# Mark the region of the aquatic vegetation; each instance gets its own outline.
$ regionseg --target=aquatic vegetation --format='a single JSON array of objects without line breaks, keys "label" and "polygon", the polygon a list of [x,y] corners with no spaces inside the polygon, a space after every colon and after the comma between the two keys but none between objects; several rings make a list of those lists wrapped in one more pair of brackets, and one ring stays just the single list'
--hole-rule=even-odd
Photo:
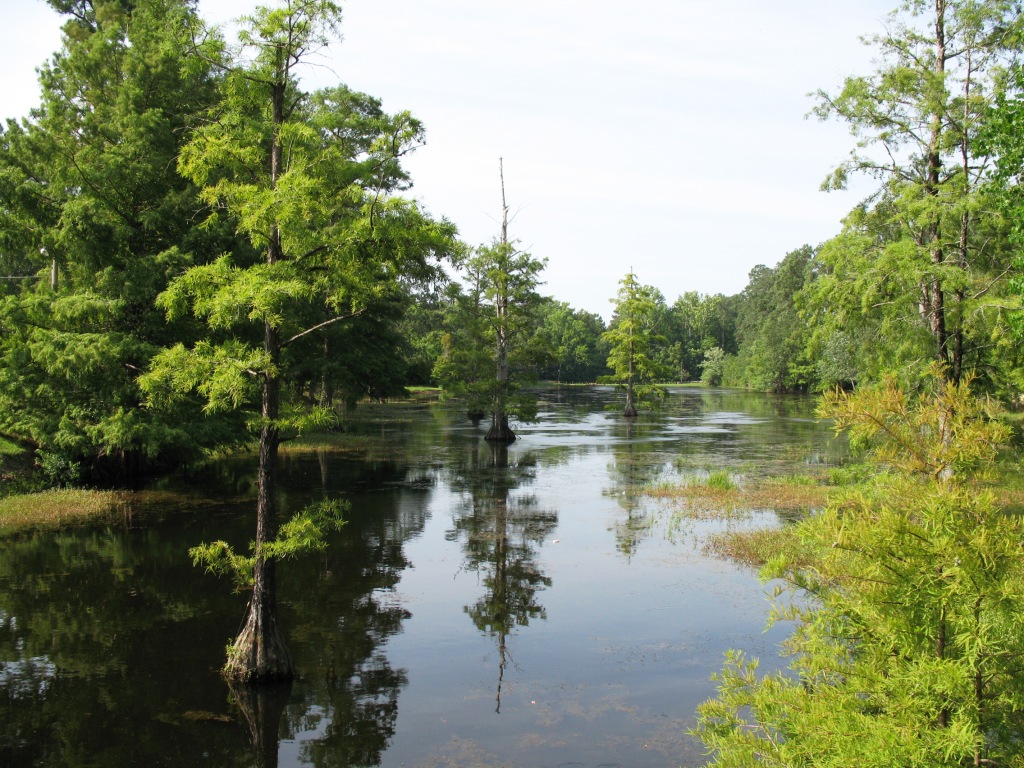
[{"label": "aquatic vegetation", "polygon": [[822,480],[811,477],[797,480],[792,476],[751,481],[738,485],[728,472],[713,472],[704,480],[694,480],[680,484],[664,484],[645,489],[645,494],[652,497],[673,500],[678,503],[677,514],[686,517],[733,516],[738,513],[760,510],[773,510],[777,512],[796,511],[806,511],[824,506],[827,488]]}]

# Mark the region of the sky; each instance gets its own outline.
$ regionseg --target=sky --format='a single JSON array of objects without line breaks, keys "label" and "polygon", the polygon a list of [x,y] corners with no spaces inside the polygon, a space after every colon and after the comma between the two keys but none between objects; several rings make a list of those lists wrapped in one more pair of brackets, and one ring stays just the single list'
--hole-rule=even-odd
[{"label": "sky", "polygon": [[[881,33],[893,0],[611,0],[349,0],[344,3],[343,39],[302,74],[307,89],[342,83],[381,99],[387,112],[409,110],[425,124],[428,141],[405,163],[415,184],[411,192],[433,216],[451,219],[469,245],[488,244],[498,233],[501,211],[499,158],[503,164],[511,237],[534,256],[548,260],[539,292],[609,319],[618,283],[631,269],[641,283],[657,286],[670,304],[685,291],[729,295],[741,292],[754,265],[775,266],[790,250],[823,242],[839,231],[842,217],[872,188],[865,181],[844,192],[819,192],[822,179],[847,157],[855,142],[845,125],[809,117],[816,90],[836,91],[846,76],[870,73],[874,54],[860,36]],[[42,0],[0,0],[4,23],[0,29],[1,119],[24,117],[39,101],[36,68],[60,47],[60,17]],[[251,0],[199,0],[200,13],[212,22],[226,23],[255,7]]]}]

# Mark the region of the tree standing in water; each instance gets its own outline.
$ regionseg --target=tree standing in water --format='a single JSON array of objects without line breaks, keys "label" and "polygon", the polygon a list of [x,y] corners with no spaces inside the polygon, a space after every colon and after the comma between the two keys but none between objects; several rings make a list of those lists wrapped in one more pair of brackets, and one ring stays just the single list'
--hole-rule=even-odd
[{"label": "tree standing in water", "polygon": [[259,443],[256,539],[251,557],[237,555],[223,541],[194,548],[193,558],[214,571],[231,571],[253,590],[245,625],[229,651],[225,672],[230,678],[252,682],[290,678],[295,672],[277,621],[275,561],[306,549],[323,547],[325,530],[340,523],[341,502],[325,502],[279,525],[276,498],[276,472],[279,443],[287,435],[332,424],[336,415],[327,407],[304,409],[282,396],[291,373],[301,364],[291,344],[361,313],[372,297],[405,276],[430,270],[434,258],[450,255],[455,231],[449,224],[431,222],[415,204],[392,195],[409,181],[398,160],[422,140],[422,126],[407,113],[384,115],[377,100],[340,86],[306,94],[299,87],[296,69],[337,36],[341,18],[340,6],[328,0],[285,0],[279,9],[260,8],[242,20],[239,55],[230,57],[218,35],[204,29],[194,31],[193,55],[215,62],[224,72],[223,97],[180,155],[179,170],[201,188],[201,195],[214,214],[230,219],[252,249],[224,255],[211,264],[186,270],[158,299],[170,318],[192,314],[206,324],[207,336],[190,348],[177,344],[157,355],[144,383],[154,404],[195,392],[205,399],[207,411],[240,410],[248,413]]},{"label": "tree standing in water", "polygon": [[[536,378],[544,347],[539,331],[541,298],[536,290],[545,262],[519,250],[508,239],[508,207],[505,200],[503,170],[500,164],[502,187],[502,214],[500,236],[489,246],[479,248],[466,265],[472,281],[470,293],[459,297],[453,310],[451,327],[446,347],[434,370],[444,389],[467,397],[470,413],[490,414],[491,421],[485,440],[498,443],[512,443],[516,437],[509,424],[509,418],[530,419],[536,414],[536,399],[521,392],[521,386]],[[482,360],[484,350],[490,349],[491,361]],[[478,374],[487,367],[495,374]]]},{"label": "tree standing in water", "polygon": [[609,328],[601,337],[611,346],[607,363],[614,373],[601,379],[606,382],[616,384],[624,389],[626,398],[623,414],[625,418],[635,418],[638,414],[637,406],[653,404],[654,399],[665,396],[665,390],[653,382],[667,378],[670,374],[667,367],[657,362],[651,353],[655,343],[665,339],[655,333],[660,309],[664,309],[664,299],[655,287],[639,284],[632,270],[620,282],[620,289],[615,300],[615,314]]}]

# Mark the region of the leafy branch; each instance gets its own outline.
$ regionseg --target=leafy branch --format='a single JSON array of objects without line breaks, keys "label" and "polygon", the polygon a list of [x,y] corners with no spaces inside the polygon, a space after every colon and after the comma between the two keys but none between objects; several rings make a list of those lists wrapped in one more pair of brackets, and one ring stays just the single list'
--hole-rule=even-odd
[{"label": "leafy branch", "polygon": [[345,524],[344,514],[350,509],[350,503],[336,499],[321,501],[308,506],[282,525],[276,538],[258,547],[250,542],[251,555],[238,554],[232,546],[221,540],[201,544],[188,550],[195,566],[203,566],[207,572],[220,576],[233,577],[237,591],[252,587],[254,580],[254,570],[258,559],[269,560],[281,560],[295,557],[306,552],[323,550],[327,544],[326,536],[330,532],[340,530]]}]

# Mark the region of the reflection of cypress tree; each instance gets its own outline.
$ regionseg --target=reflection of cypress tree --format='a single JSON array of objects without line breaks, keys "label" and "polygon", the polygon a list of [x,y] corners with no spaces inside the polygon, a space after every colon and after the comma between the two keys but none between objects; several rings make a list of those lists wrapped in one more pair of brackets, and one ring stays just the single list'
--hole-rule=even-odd
[{"label": "reflection of cypress tree", "polygon": [[291,691],[291,680],[269,685],[253,686],[228,681],[232,699],[241,712],[249,729],[255,760],[255,768],[278,768],[279,732],[281,716]]},{"label": "reflection of cypress tree", "polygon": [[609,467],[610,486],[608,493],[615,497],[619,505],[626,513],[626,518],[615,523],[613,531],[616,539],[616,549],[628,558],[632,558],[650,526],[651,521],[642,510],[644,497],[643,488],[658,477],[664,469],[663,462],[654,455],[654,461],[648,444],[637,450],[637,440],[645,440],[641,427],[634,420],[625,420],[616,425],[616,436],[620,438],[613,448],[613,460]]},{"label": "reflection of cypress tree", "polygon": [[153,529],[132,531],[113,526],[64,532],[30,533],[4,537],[0,562],[0,766],[33,765],[142,765],[170,761],[177,765],[216,764],[226,766],[250,764],[244,732],[217,722],[228,717],[222,681],[213,672],[189,685],[181,685],[183,668],[195,679],[195,670],[209,667],[209,647],[182,638],[221,637],[220,620],[212,620],[238,598],[206,589],[203,576],[182,556],[186,541],[169,539]]},{"label": "reflection of cypress tree", "polygon": [[[400,605],[388,600],[408,563],[404,553],[405,540],[424,529],[426,504],[400,503],[395,495],[383,494],[354,505],[346,525],[313,566],[301,571],[301,607],[294,617],[288,616],[296,662],[310,672],[297,688],[286,711],[284,730],[292,737],[316,730],[318,737],[301,743],[301,761],[318,767],[378,766],[394,733],[397,720],[399,694],[408,681],[404,670],[392,668],[383,648],[389,637],[399,633],[409,613]],[[320,452],[293,459],[282,476],[286,485],[318,485],[324,495],[336,494],[346,487],[395,485],[409,488],[412,495],[430,489],[402,463],[391,461],[351,461]]]},{"label": "reflection of cypress tree", "polygon": [[510,498],[511,491],[532,480],[534,461],[529,455],[520,456],[515,464],[510,465],[507,445],[488,443],[486,461],[480,462],[479,440],[473,443],[465,466],[453,468],[452,488],[469,494],[468,502],[463,510],[457,511],[449,540],[464,535],[467,569],[482,573],[485,593],[474,605],[464,609],[479,630],[497,639],[499,658],[496,711],[500,712],[502,683],[509,659],[507,639],[517,626],[527,626],[532,618],[545,618],[544,608],[537,600],[537,591],[552,584],[536,564],[534,548],[558,525],[556,513],[539,509],[533,497]]}]

